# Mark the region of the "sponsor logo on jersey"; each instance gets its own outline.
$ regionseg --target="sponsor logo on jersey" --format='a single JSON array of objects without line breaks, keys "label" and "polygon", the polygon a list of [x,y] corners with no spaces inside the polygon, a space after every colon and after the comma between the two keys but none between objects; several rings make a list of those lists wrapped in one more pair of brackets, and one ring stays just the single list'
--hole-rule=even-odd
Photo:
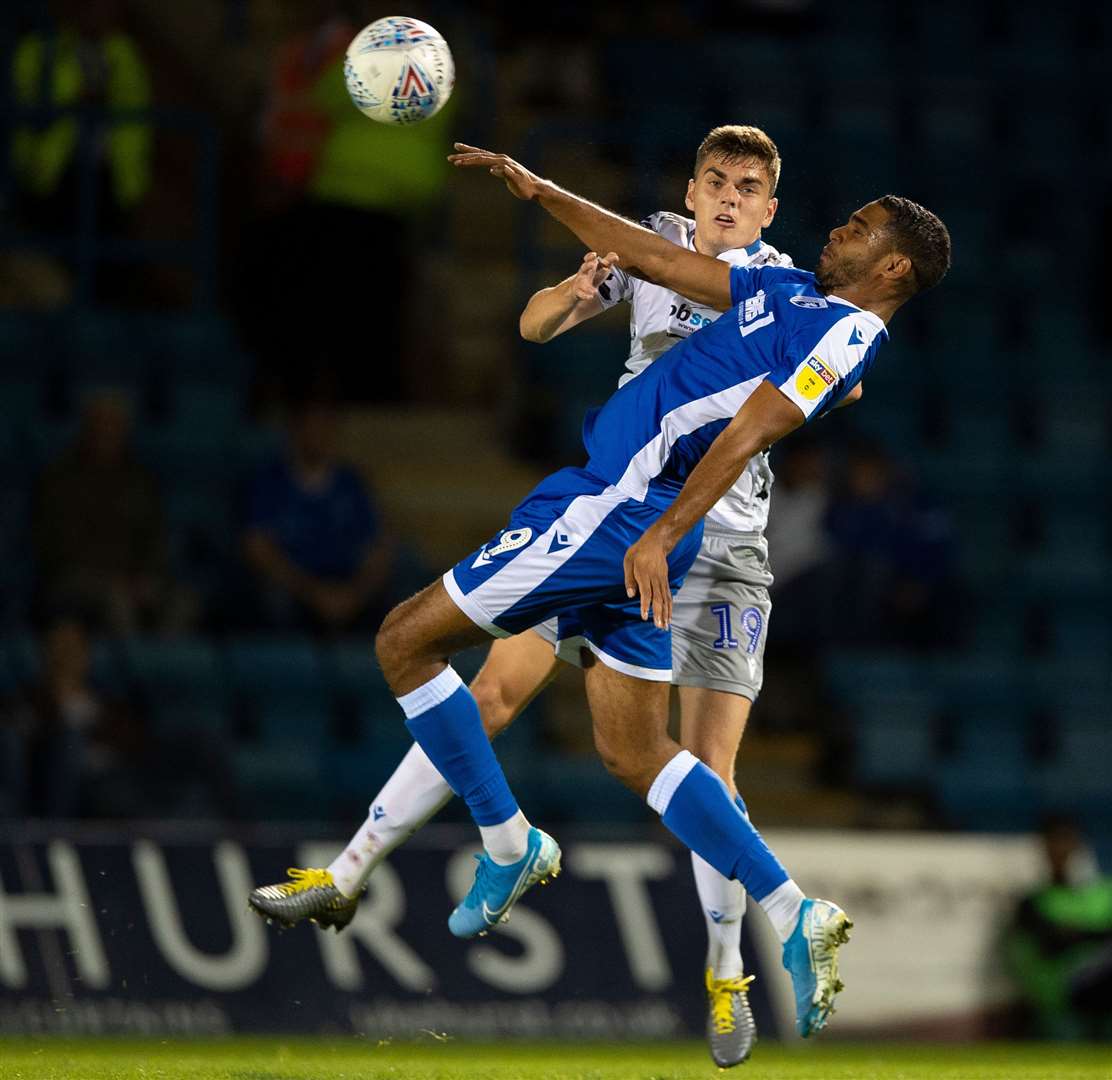
[{"label": "sponsor logo on jersey", "polygon": [[521,548],[531,541],[534,531],[529,527],[507,530],[501,533],[498,542],[490,547],[484,547],[472,564],[473,569],[490,562],[494,558],[507,552]]},{"label": "sponsor logo on jersey", "polygon": [[828,307],[828,303],[824,298],[799,295],[790,297],[789,302],[798,307],[806,309],[822,309]]},{"label": "sponsor logo on jersey", "polygon": [[705,308],[694,308],[684,301],[680,299],[669,307],[669,333],[675,336],[685,337],[713,322],[718,317],[717,313]]},{"label": "sponsor logo on jersey", "polygon": [[795,380],[796,389],[806,400],[816,400],[831,386],[836,382],[836,376],[818,357],[811,357],[805,364],[801,366]]}]

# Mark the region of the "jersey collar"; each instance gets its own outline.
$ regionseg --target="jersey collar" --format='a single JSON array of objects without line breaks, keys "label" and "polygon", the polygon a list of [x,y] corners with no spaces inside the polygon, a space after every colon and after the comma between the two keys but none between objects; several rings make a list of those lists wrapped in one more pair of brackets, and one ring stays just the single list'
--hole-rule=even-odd
[{"label": "jersey collar", "polygon": [[[763,241],[759,236],[752,244],[741,248],[726,249],[715,257],[730,262],[729,256],[734,255],[739,252],[743,252],[750,257],[754,256],[762,249]],[[688,250],[694,251],[694,240],[696,225],[694,220],[688,218],[687,239],[687,246]]]},{"label": "jersey collar", "polygon": [[861,308],[849,301],[833,294],[826,294],[826,300],[831,303],[835,303],[850,307],[861,314],[866,320],[874,324],[878,330],[886,330],[886,324],[880,317],[873,312]]}]

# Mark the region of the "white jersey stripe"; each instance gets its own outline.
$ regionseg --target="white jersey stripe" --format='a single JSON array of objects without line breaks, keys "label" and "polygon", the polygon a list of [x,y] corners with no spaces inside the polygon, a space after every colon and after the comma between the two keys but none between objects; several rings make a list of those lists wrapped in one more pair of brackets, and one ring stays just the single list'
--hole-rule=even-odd
[{"label": "white jersey stripe", "polygon": [[716,420],[733,417],[769,372],[760,375],[710,395],[688,402],[666,414],[662,419],[659,433],[634,456],[616,486],[631,497],[640,500],[645,498],[651,480],[660,473],[675,443],[681,438]]}]

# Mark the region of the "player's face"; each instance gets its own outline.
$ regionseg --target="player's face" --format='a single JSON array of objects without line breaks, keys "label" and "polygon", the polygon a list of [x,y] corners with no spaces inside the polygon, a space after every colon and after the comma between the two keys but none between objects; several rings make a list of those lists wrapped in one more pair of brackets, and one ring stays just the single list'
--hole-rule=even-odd
[{"label": "player's face", "polygon": [[771,223],[777,208],[777,200],[771,196],[769,177],[763,164],[753,159],[728,162],[719,155],[710,155],[701,165],[699,175],[689,181],[685,204],[694,213],[696,224],[695,244],[699,252],[715,256],[726,250],[748,246],[759,237],[762,229]]},{"label": "player's face", "polygon": [[891,255],[892,244],[885,227],[889,214],[878,202],[872,202],[853,213],[845,224],[837,227],[830,232],[828,242],[821,252],[815,271],[816,284],[822,292],[828,294],[850,285],[860,284],[868,280],[882,262]]}]

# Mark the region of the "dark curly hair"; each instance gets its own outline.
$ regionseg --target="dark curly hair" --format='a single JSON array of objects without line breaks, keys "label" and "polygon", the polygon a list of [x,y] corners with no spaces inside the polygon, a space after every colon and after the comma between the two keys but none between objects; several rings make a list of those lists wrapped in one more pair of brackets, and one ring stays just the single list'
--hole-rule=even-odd
[{"label": "dark curly hair", "polygon": [[921,205],[907,198],[889,194],[876,201],[890,214],[886,226],[892,237],[894,249],[911,259],[913,270],[913,294],[934,287],[944,277],[951,264],[951,244],[949,232],[939,217]]}]

